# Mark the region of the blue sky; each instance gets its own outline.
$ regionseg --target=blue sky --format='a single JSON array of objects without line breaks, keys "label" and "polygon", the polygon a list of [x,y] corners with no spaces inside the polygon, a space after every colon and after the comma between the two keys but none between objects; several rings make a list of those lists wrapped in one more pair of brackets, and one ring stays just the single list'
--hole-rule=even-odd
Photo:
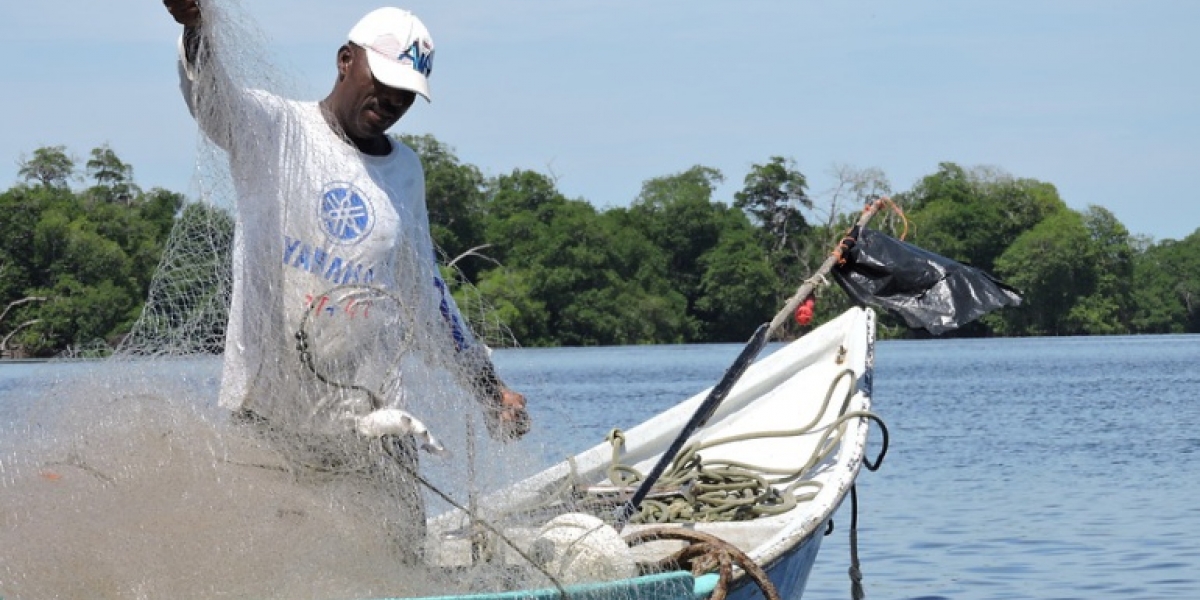
[{"label": "blue sky", "polygon": [[[419,103],[395,131],[434,134],[490,176],[521,167],[554,174],[563,193],[604,207],[629,204],[648,178],[673,174],[697,164],[718,168],[727,176],[715,199],[729,202],[751,166],[777,155],[793,158],[818,196],[832,185],[834,165],[882,168],[896,191],[905,191],[944,161],[992,167],[1055,184],[1068,205],[1080,210],[1092,203],[1108,208],[1135,234],[1178,239],[1200,228],[1200,196],[1193,185],[1200,161],[1200,2],[1077,0],[938,1],[630,0],[416,0],[400,5],[415,11],[428,24],[438,48],[430,104]],[[177,28],[159,1],[49,0],[0,4],[0,132],[0,190],[17,181],[17,161],[43,145],[64,145],[83,162],[91,148],[107,142],[134,170],[139,185],[189,191],[198,134],[176,90],[174,63]],[[242,0],[267,36],[277,64],[296,75],[307,97],[321,98],[333,83],[334,53],[357,17],[380,4],[358,0]]]}]

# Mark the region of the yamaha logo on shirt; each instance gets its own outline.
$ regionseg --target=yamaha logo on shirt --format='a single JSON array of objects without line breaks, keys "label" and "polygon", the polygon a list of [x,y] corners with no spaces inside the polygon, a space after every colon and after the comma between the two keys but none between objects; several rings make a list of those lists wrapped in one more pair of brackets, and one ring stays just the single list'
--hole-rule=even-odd
[{"label": "yamaha logo on shirt", "polygon": [[359,243],[370,233],[375,221],[374,208],[363,192],[346,182],[336,182],[328,185],[322,193],[319,209],[320,226],[331,241],[341,245],[353,245]]}]

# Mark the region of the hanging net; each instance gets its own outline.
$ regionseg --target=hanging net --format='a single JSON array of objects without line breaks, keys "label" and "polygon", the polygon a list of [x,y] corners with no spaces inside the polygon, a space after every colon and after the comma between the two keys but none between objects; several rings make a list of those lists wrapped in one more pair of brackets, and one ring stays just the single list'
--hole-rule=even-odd
[{"label": "hanging net", "polygon": [[474,490],[497,488],[525,457],[519,447],[505,442],[489,400],[496,373],[488,368],[488,349],[512,342],[452,274],[443,275],[429,235],[419,159],[397,143],[391,161],[360,155],[325,119],[315,103],[293,100],[318,97],[268,58],[263,37],[233,0],[207,0],[194,63],[181,70],[182,93],[201,130],[191,202],[181,211],[151,288],[144,312],[114,358],[80,370],[61,368],[58,380],[24,391],[23,409],[0,435],[0,598],[368,598],[519,588],[525,579],[517,571],[480,566],[449,572],[426,566],[424,515],[473,502]]}]

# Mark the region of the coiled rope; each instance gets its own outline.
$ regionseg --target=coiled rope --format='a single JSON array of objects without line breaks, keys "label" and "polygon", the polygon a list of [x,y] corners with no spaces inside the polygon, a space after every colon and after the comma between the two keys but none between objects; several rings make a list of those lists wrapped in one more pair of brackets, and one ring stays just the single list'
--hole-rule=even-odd
[{"label": "coiled rope", "polygon": [[[659,480],[655,493],[644,501],[630,522],[651,523],[707,522],[748,520],[768,515],[782,514],[815,497],[822,487],[820,482],[802,478],[808,472],[835,453],[851,421],[864,418],[878,421],[880,417],[869,411],[848,411],[856,386],[853,370],[840,371],[830,384],[820,408],[808,423],[793,429],[749,433],[689,444],[682,450]],[[798,437],[808,435],[822,436],[807,459],[795,469],[780,469],[731,460],[703,461],[702,453],[717,447],[755,439]],[[607,436],[613,448],[613,459],[606,472],[611,482],[622,489],[634,488],[642,479],[642,473],[632,466],[620,462],[620,456],[625,442],[621,430],[614,430]],[[848,378],[850,382],[841,398],[838,417],[826,425],[817,425],[832,403],[839,384]]]},{"label": "coiled rope", "polygon": [[627,535],[624,539],[631,547],[656,540],[676,540],[688,542],[687,546],[657,563],[656,568],[660,570],[673,570],[687,568],[695,577],[715,571],[719,577],[718,583],[708,600],[724,600],[728,594],[734,566],[741,568],[748,578],[762,590],[765,600],[781,600],[779,593],[764,569],[736,546],[718,537],[698,531],[670,527],[643,530]]}]

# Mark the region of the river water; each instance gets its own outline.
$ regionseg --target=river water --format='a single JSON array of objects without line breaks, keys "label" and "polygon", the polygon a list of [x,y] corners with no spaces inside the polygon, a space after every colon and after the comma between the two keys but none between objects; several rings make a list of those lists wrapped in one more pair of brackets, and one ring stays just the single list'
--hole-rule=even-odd
[{"label": "river water", "polygon": [[[1200,336],[1171,336],[901,341],[881,341],[877,347],[874,407],[889,425],[890,449],[879,472],[863,472],[859,480],[859,553],[867,598],[952,598],[956,599],[1067,598],[1095,599],[1200,598],[1200,470],[1194,462],[1200,455]],[[500,365],[530,396],[538,421],[555,424],[534,435],[550,454],[566,454],[599,441],[611,426],[628,427],[680,398],[680,389],[695,391],[715,383],[741,346],[648,347],[518,351],[500,354]],[[805,598],[849,598],[848,501],[835,518],[835,533],[824,541]]]},{"label": "river water", "polygon": [[[859,480],[859,553],[867,598],[906,599],[1077,598],[1200,598],[1200,471],[1192,461],[1200,455],[1200,336],[1143,336],[1135,337],[882,341],[877,348],[874,408],[889,425],[890,448],[879,472],[863,472]],[[521,443],[546,464],[599,442],[612,427],[626,428],[716,382],[741,348],[737,345],[498,350],[495,361],[510,384],[527,395],[537,428]],[[824,540],[805,598],[849,598],[849,502],[835,516],[835,532]],[[0,418],[19,421],[32,409],[23,399],[44,380],[96,366],[64,364],[0,364]],[[203,385],[214,385],[213,370],[197,376]],[[531,472],[542,465],[534,459],[518,468]]]}]

